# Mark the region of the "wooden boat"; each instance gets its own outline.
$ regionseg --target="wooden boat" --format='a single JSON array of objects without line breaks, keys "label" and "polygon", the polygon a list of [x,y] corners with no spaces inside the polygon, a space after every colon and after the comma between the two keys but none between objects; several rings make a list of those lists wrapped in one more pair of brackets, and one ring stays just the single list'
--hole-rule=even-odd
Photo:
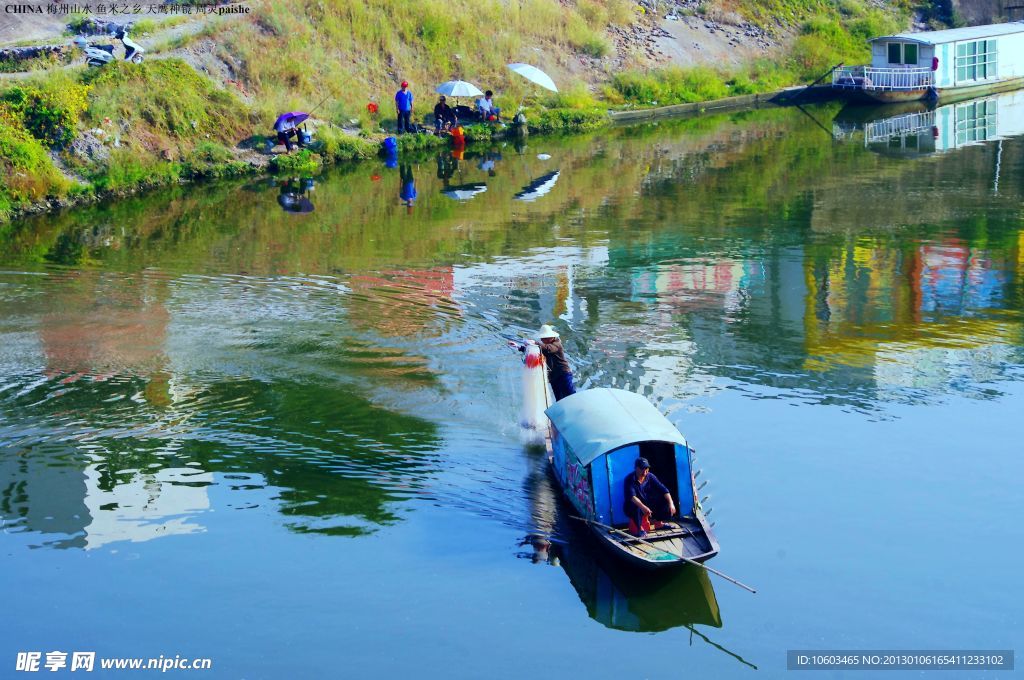
[{"label": "wooden boat", "polygon": [[[681,556],[700,563],[718,554],[719,547],[697,499],[692,468],[692,450],[680,432],[645,398],[632,392],[607,387],[581,391],[558,402],[546,410],[551,426],[551,461],[556,479],[579,516],[584,519],[604,547],[630,564],[649,569],[679,566],[687,562]],[[641,540],[627,533],[628,519],[623,511],[623,484],[627,476],[632,474],[635,460],[641,456],[648,459],[652,471],[668,488],[677,506],[678,516]]]}]

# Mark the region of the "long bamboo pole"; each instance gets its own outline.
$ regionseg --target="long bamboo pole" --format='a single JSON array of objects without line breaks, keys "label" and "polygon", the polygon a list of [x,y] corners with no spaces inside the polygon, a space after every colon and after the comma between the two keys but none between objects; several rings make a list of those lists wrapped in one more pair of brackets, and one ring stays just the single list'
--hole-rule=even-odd
[{"label": "long bamboo pole", "polygon": [[572,515],[571,518],[603,528],[612,533],[619,534],[641,543],[647,546],[661,551],[678,558],[688,563],[703,569],[728,581],[752,593],[757,593],[755,589],[713,568],[682,555],[663,548],[641,538],[632,535],[625,531],[591,520],[581,517]]}]

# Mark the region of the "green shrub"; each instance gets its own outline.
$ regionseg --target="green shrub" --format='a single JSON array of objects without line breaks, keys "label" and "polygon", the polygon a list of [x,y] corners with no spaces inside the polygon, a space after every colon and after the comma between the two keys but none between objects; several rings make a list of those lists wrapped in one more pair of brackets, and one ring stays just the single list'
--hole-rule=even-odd
[{"label": "green shrub", "polygon": [[190,177],[217,178],[234,176],[243,174],[249,171],[249,164],[237,160],[231,150],[219,143],[205,141],[198,144],[182,165],[182,175]]},{"label": "green shrub", "polygon": [[275,156],[271,161],[271,168],[278,173],[293,175],[308,175],[313,174],[319,171],[321,167],[321,162],[320,157],[308,149],[302,149],[297,154],[279,155]]},{"label": "green shrub", "polygon": [[44,146],[23,127],[17,115],[8,106],[0,105],[0,176],[3,180],[0,184],[0,220],[7,219],[13,210],[50,196],[61,196],[67,194],[71,187],[71,182],[57,169]]},{"label": "green shrub", "polygon": [[129,149],[120,149],[113,152],[105,167],[97,170],[90,176],[95,190],[101,192],[126,190],[141,186],[157,186],[178,181],[182,175],[182,166],[178,163],[160,160],[151,156],[146,156]]},{"label": "green shrub", "polygon": [[504,134],[505,130],[498,126],[485,123],[476,123],[463,126],[466,141],[470,143],[482,141],[489,141]]},{"label": "green shrub", "polygon": [[599,106],[599,103],[586,87],[581,83],[577,83],[551,96],[546,103],[548,108],[562,108],[585,109],[595,108]]},{"label": "green shrub", "polygon": [[147,35],[154,32],[156,29],[157,25],[155,21],[151,19],[143,19],[134,23],[132,27],[132,35]]},{"label": "green shrub", "polygon": [[681,68],[674,67],[649,73],[628,72],[617,74],[613,77],[612,85],[622,96],[624,100],[641,105],[657,104],[666,105],[704,101],[725,97],[731,94],[722,75],[706,67]]},{"label": "green shrub", "polygon": [[337,128],[329,126],[319,126],[316,131],[316,139],[321,146],[320,153],[328,159],[335,162],[370,158],[376,155],[379,147],[376,143],[358,136],[348,134]]},{"label": "green shrub", "polygon": [[595,58],[601,58],[611,52],[611,45],[603,33],[603,26],[601,31],[592,30],[581,18],[574,17],[570,20],[567,30],[567,35],[570,43],[581,52]]},{"label": "green shrub", "polygon": [[441,147],[450,145],[450,138],[445,136],[437,136],[430,134],[406,134],[397,136],[398,147],[400,151],[413,151]]},{"label": "green shrub", "polygon": [[90,14],[78,13],[72,13],[67,24],[67,32],[73,34],[78,33],[82,28],[87,20],[90,18]]},{"label": "green shrub", "polygon": [[90,118],[97,124],[107,117],[126,122],[133,127],[138,124],[154,134],[168,138],[175,145],[193,146],[191,140],[206,138],[231,143],[250,126],[249,116],[240,101],[226,91],[218,89],[205,77],[180,59],[160,59],[137,64],[121,61],[88,71],[83,76],[92,87]]},{"label": "green shrub", "polygon": [[2,100],[16,116],[20,117],[22,125],[37,139],[49,147],[62,148],[75,138],[79,117],[87,109],[89,88],[66,78],[57,78],[42,86],[30,85],[17,85],[4,92]]},{"label": "green shrub", "polygon": [[230,149],[221,144],[209,141],[203,141],[198,144],[189,158],[191,162],[209,165],[215,165],[227,163],[234,160],[234,156]]},{"label": "green shrub", "polygon": [[540,133],[565,132],[580,132],[598,129],[609,124],[610,120],[605,109],[547,109],[528,121],[530,131]]}]

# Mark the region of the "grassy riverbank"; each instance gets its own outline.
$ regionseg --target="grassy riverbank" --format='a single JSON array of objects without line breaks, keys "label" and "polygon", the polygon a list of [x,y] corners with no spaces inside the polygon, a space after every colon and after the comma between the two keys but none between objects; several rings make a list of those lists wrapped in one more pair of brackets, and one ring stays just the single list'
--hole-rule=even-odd
[{"label": "grassy riverbank", "polygon": [[[700,6],[708,11],[725,11],[771,28],[787,46],[773,55],[732,68],[654,66],[615,48],[612,29],[651,22],[641,6],[625,0],[578,0],[567,5],[553,0],[525,0],[512,7],[498,0],[447,0],[443,3],[412,4],[386,0],[300,0],[287,6],[269,2],[255,6],[251,17],[210,28],[213,24],[154,45],[144,64],[113,63],[100,69],[51,68],[0,87],[0,222],[32,207],[47,207],[169,183],[270,170],[301,174],[338,162],[373,157],[390,121],[390,99],[396,80],[409,79],[417,92],[419,116],[433,103],[428,84],[460,76],[499,91],[498,103],[509,112],[525,99],[533,133],[590,131],[608,123],[608,109],[673,104],[767,91],[812,80],[835,63],[867,60],[866,38],[905,27],[911,7],[903,0],[882,7],[859,0],[716,0]],[[315,116],[322,121],[311,150],[289,156],[270,156],[265,152],[270,123],[281,110],[308,110],[319,103]],[[507,62],[526,59],[554,73],[564,92],[548,96],[503,68]],[[419,136],[401,141],[405,150],[445,144],[445,140]],[[470,142],[496,134],[493,127],[473,126],[466,131]],[[378,101],[381,114],[370,114],[366,103]]]}]

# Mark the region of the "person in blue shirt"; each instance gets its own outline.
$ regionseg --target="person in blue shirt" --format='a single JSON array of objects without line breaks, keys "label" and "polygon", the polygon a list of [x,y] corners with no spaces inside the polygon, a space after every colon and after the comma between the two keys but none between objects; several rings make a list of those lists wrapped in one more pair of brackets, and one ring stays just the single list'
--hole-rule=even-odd
[{"label": "person in blue shirt", "polygon": [[624,481],[624,497],[623,510],[630,520],[629,533],[642,538],[652,529],[659,529],[676,514],[676,509],[669,490],[650,470],[650,464],[646,458],[641,457],[636,459],[633,472]]},{"label": "person in blue shirt", "polygon": [[407,81],[402,81],[399,90],[395,93],[395,98],[397,117],[397,131],[400,135],[405,132],[413,132],[411,119],[412,115],[414,98]]}]

